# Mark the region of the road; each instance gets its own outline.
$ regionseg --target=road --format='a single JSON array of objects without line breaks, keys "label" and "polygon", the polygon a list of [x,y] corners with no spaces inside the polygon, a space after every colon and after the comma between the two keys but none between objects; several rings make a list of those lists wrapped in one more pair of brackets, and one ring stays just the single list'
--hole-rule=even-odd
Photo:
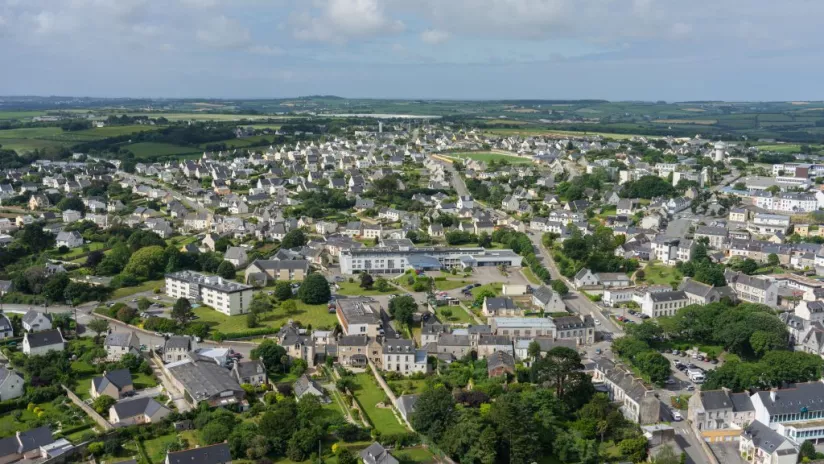
[{"label": "road", "polygon": [[443,165],[446,171],[450,173],[451,183],[454,189],[458,195],[463,196],[468,196],[469,192],[463,180],[458,172],[454,167],[452,163],[447,162],[432,158],[436,161]]},{"label": "road", "polygon": [[179,201],[189,208],[201,213],[209,213],[208,209],[197,203],[190,200],[176,190],[162,184],[153,179],[123,172],[118,172],[118,175],[126,179],[146,184],[169,191],[173,198]]}]

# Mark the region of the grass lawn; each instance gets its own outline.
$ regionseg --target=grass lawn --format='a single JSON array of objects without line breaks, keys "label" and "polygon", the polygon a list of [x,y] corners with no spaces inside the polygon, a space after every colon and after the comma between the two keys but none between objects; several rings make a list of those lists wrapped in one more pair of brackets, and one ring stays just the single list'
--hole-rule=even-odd
[{"label": "grass lawn", "polygon": [[[34,425],[29,422],[35,422],[38,418],[35,413],[26,409],[21,409],[22,413],[19,420],[14,418],[11,412],[3,414],[0,418],[0,437],[6,437],[14,435],[18,431],[23,431],[34,427]],[[55,411],[55,407],[50,403],[37,404],[42,410],[49,414]]]},{"label": "grass lawn", "polygon": [[386,381],[397,395],[414,394],[422,393],[426,387],[426,380],[422,379],[418,380],[400,380]]},{"label": "grass lawn", "polygon": [[[310,305],[297,301],[297,311],[292,314],[286,314],[280,307],[269,313],[264,313],[260,319],[261,326],[274,327],[279,327],[283,325],[290,319],[300,323],[304,326],[310,325],[314,328],[332,328],[337,321],[336,314],[328,312],[328,305],[324,304],[316,305]],[[207,323],[212,329],[225,333],[247,330],[247,315],[227,316],[209,307],[201,306],[193,310],[198,317],[197,321]]]},{"label": "grass lawn", "polygon": [[138,390],[156,387],[158,384],[157,379],[152,375],[148,375],[141,373],[132,373],[132,378],[135,390]]},{"label": "grass lawn", "polygon": [[[57,256],[61,259],[66,260],[70,260],[82,254],[87,253],[84,249],[84,247],[78,247],[69,251],[68,253]],[[94,251],[101,250],[107,247],[105,244],[100,242],[92,242],[85,245],[89,250],[89,252]]]},{"label": "grass lawn", "polygon": [[474,283],[474,281],[466,279],[460,279],[452,280],[448,279],[446,280],[435,280],[435,286],[436,290],[441,291],[447,291],[466,286],[466,285]]},{"label": "grass lawn", "polygon": [[503,283],[494,282],[489,284],[482,285],[471,290],[473,297],[477,296],[481,292],[488,289],[495,292],[496,296],[500,296],[502,293],[502,289]]},{"label": "grass lawn", "polygon": [[393,456],[402,463],[406,463],[427,464],[436,462],[435,456],[428,449],[421,447],[416,447],[412,448],[408,448],[398,451],[393,451]]},{"label": "grass lawn", "polygon": [[168,434],[159,437],[144,441],[143,445],[148,457],[152,464],[159,464],[165,461],[166,454],[166,450],[169,445],[177,440],[177,434]]},{"label": "grass lawn", "polygon": [[531,284],[536,285],[544,285],[541,281],[532,271],[529,267],[525,266],[521,268],[521,271],[524,276]]},{"label": "grass lawn", "polygon": [[659,263],[655,263],[647,266],[644,270],[645,277],[644,281],[649,284],[657,284],[670,285],[671,282],[676,281],[679,283],[683,280],[683,275],[674,267],[667,266]]},{"label": "grass lawn", "polygon": [[454,153],[444,154],[444,156],[463,159],[471,159],[481,161],[488,163],[494,160],[495,162],[506,161],[512,164],[532,164],[532,159],[523,157],[505,155],[491,152],[469,152],[467,153]]},{"label": "grass lawn", "polygon": [[198,153],[202,152],[202,149],[195,147],[189,147],[167,143],[149,142],[140,142],[132,144],[126,145],[123,148],[127,149],[133,152],[136,158],[155,156],[168,156],[188,154]]},{"label": "grass lawn", "polygon": [[117,299],[127,297],[139,293],[149,291],[153,291],[157,289],[163,288],[165,284],[165,280],[161,279],[162,280],[147,281],[135,287],[125,287],[117,289],[113,292],[112,299]]},{"label": "grass lawn", "polygon": [[90,391],[92,378],[97,375],[97,373],[93,366],[83,361],[75,361],[71,363],[71,368],[76,374],[77,381],[75,387],[71,390],[79,397],[84,400],[88,399],[90,396]]},{"label": "grass lawn", "polygon": [[[468,313],[458,306],[443,306],[437,308],[436,311],[438,317],[440,321],[462,324],[471,324],[474,322]],[[451,317],[447,318],[441,313],[445,309],[449,309],[451,312]]]},{"label": "grass lawn", "polygon": [[386,396],[382,389],[377,385],[371,373],[362,373],[355,376],[356,389],[354,393],[370,423],[378,430],[385,434],[404,433],[408,431],[396,418],[391,408],[379,408],[375,405],[384,401]]},{"label": "grass lawn", "polygon": [[350,283],[348,282],[340,282],[336,284],[341,288],[336,293],[349,296],[368,296],[383,295],[397,293],[398,290],[394,287],[390,287],[387,291],[383,292],[378,290],[373,286],[372,290],[367,290],[360,287],[360,282],[356,278],[355,282]]}]

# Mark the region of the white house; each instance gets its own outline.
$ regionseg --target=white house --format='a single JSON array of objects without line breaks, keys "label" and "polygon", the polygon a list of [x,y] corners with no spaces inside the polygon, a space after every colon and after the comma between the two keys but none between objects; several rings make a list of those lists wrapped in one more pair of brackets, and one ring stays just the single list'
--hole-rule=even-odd
[{"label": "white house", "polygon": [[560,295],[547,286],[541,286],[533,291],[532,296],[532,304],[545,312],[560,312],[565,311],[565,305]]},{"label": "white house", "polygon": [[108,334],[104,342],[104,347],[107,352],[107,360],[113,362],[117,362],[126,354],[140,355],[140,342],[138,337],[134,331],[128,332],[112,332]]},{"label": "white house", "polygon": [[230,262],[236,269],[245,266],[248,261],[248,257],[245,248],[232,246],[227,249],[224,255],[224,260]]},{"label": "white house", "polygon": [[30,310],[22,317],[22,325],[25,331],[30,332],[44,331],[52,329],[52,323],[49,315],[32,310]]},{"label": "white house", "polygon": [[579,288],[592,286],[596,286],[600,285],[597,275],[593,273],[588,269],[584,268],[579,271],[574,277],[574,283],[576,288]]},{"label": "white house", "polygon": [[4,401],[20,397],[24,394],[24,380],[17,372],[10,370],[5,367],[0,367],[0,401]]},{"label": "white house", "polygon": [[84,241],[82,236],[76,231],[67,232],[63,231],[59,232],[56,238],[56,246],[59,248],[64,246],[68,248],[74,248],[79,247],[83,245]]},{"label": "white house", "polygon": [[23,353],[27,355],[44,355],[51,351],[63,351],[65,347],[65,341],[58,329],[34,333],[28,332],[24,334],[23,345]]},{"label": "white house", "polygon": [[383,344],[382,353],[382,366],[385,371],[393,371],[405,375],[409,375],[419,373],[428,373],[428,367],[427,354],[425,350],[416,350],[414,341],[407,339],[386,339]]},{"label": "white house", "polygon": [[0,314],[0,340],[13,337],[14,336],[13,331],[13,327],[8,317],[4,314]]}]

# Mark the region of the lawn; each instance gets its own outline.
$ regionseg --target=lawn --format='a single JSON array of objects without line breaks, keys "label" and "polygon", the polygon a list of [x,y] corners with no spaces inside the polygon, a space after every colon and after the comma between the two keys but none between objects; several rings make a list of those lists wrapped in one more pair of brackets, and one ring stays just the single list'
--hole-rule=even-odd
[{"label": "lawn", "polygon": [[414,448],[408,448],[393,452],[393,455],[399,462],[404,463],[427,464],[436,462],[435,456],[428,449],[421,447],[416,447]]},{"label": "lawn", "polygon": [[452,158],[471,159],[488,163],[494,160],[497,162],[505,161],[511,164],[532,164],[532,159],[524,157],[513,156],[489,152],[469,152],[467,153],[449,153],[444,155]]},{"label": "lawn", "polygon": [[385,434],[405,433],[407,430],[397,419],[391,407],[387,408],[378,408],[377,404],[386,401],[386,396],[382,389],[377,385],[371,373],[361,373],[354,377],[357,386],[354,394],[358,400],[367,418],[374,428]]},{"label": "lawn", "polygon": [[127,297],[138,293],[150,291],[163,288],[165,284],[165,280],[157,280],[153,281],[147,281],[135,287],[125,287],[117,289],[114,291],[111,299],[117,299]]},{"label": "lawn", "polygon": [[525,266],[521,268],[521,271],[524,276],[531,284],[538,285],[543,285],[540,279],[532,272],[531,268]]},{"label": "lawn", "polygon": [[436,290],[441,291],[447,291],[466,286],[466,285],[474,283],[474,281],[466,279],[456,280],[446,279],[448,280],[437,280],[436,278],[435,283]]},{"label": "lawn", "polygon": [[360,287],[360,282],[356,278],[355,282],[340,282],[336,284],[341,288],[335,292],[336,293],[349,296],[368,296],[383,295],[397,293],[398,289],[394,287],[390,287],[387,291],[383,292],[378,290],[373,286],[372,290],[367,290]]},{"label": "lawn", "polygon": [[[15,419],[12,412],[4,413],[0,418],[0,437],[5,437],[13,435],[18,431],[23,431],[34,427],[34,425],[29,423],[37,422],[38,418],[35,413],[27,409],[23,409],[19,419]],[[55,406],[51,403],[43,403],[37,405],[47,414],[55,412]]]},{"label": "lawn", "polygon": [[89,252],[94,251],[101,250],[107,247],[105,243],[99,242],[92,242],[83,246],[72,249],[67,253],[62,255],[59,255],[58,258],[64,260],[71,260],[83,254],[87,253],[84,248],[88,247]]},{"label": "lawn", "polygon": [[677,282],[679,284],[683,280],[683,276],[676,268],[658,263],[654,263],[647,266],[644,270],[645,277],[644,281],[649,284],[656,284],[669,285],[673,282]]},{"label": "lawn", "polygon": [[[333,328],[337,321],[336,314],[328,312],[328,305],[324,304],[316,305],[310,305],[297,301],[297,311],[291,314],[286,314],[281,308],[275,308],[275,310],[261,315],[260,325],[268,327],[279,327],[283,325],[290,319],[300,323],[304,326],[310,325],[314,328]],[[194,309],[194,314],[198,317],[197,321],[207,323],[212,329],[225,333],[237,332],[247,330],[247,315],[228,316],[208,307],[202,306]]]},{"label": "lawn", "polygon": [[132,373],[132,378],[135,390],[138,390],[156,387],[158,384],[157,379],[152,375],[147,375],[143,373]]},{"label": "lawn", "polygon": [[492,290],[498,296],[502,294],[502,290],[503,284],[501,283],[496,282],[488,284],[482,285],[471,290],[473,297],[477,295],[484,290]]},{"label": "lawn", "polygon": [[159,464],[164,462],[166,455],[166,451],[169,445],[177,441],[178,437],[176,434],[168,434],[159,437],[144,441],[143,446],[149,459],[152,464]]},{"label": "lawn", "polygon": [[398,396],[408,394],[417,394],[421,393],[425,390],[427,383],[425,379],[414,380],[407,379],[403,380],[395,380],[387,381],[393,391]]},{"label": "lawn", "polygon": [[[474,322],[468,313],[458,306],[444,306],[436,308],[436,312],[439,320],[446,322],[461,324],[470,324]],[[442,313],[443,310],[448,308],[451,312],[451,317],[447,318]]]},{"label": "lawn", "polygon": [[123,148],[129,150],[134,153],[135,157],[139,158],[143,157],[162,156],[171,156],[198,153],[202,152],[202,149],[195,147],[189,147],[167,143],[147,142],[140,142],[123,146]]}]

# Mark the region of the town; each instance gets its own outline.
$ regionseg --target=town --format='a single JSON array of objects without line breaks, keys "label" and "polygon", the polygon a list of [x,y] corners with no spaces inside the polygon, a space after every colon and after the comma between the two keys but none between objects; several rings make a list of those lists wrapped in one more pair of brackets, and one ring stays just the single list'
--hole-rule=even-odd
[{"label": "town", "polygon": [[[38,159],[0,148],[0,295],[0,462],[279,463],[595,463],[608,462],[792,464],[824,458],[817,441],[824,437],[824,191],[824,160],[810,151],[777,152],[769,145],[696,136],[500,135],[445,120],[386,116],[369,121],[342,119],[336,134],[289,131],[222,122],[237,139],[269,137],[273,143],[254,149],[223,146],[186,156],[147,161],[91,142],[87,149]],[[185,131],[216,131],[205,123],[189,121]],[[144,117],[141,126],[165,125],[168,121]],[[88,131],[119,127],[109,118]]]}]

